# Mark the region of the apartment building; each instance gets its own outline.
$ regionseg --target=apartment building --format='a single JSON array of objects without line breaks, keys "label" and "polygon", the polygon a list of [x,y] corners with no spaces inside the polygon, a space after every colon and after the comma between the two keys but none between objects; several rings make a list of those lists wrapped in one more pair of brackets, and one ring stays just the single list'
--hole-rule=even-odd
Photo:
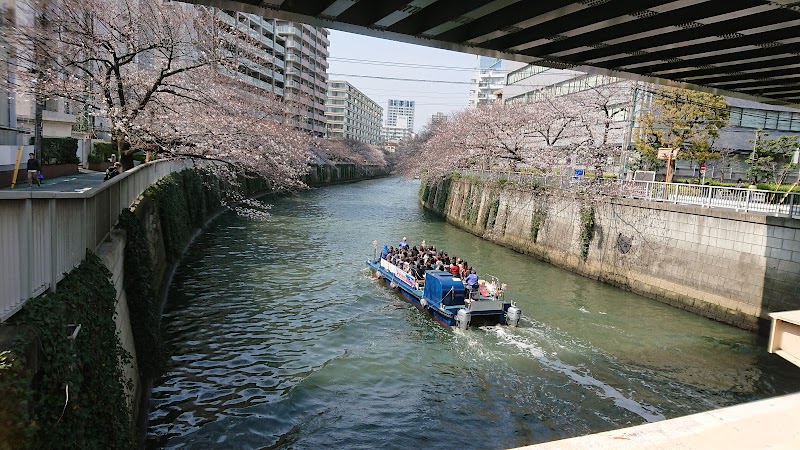
[{"label": "apartment building", "polygon": [[381,133],[381,127],[383,115],[383,108],[347,81],[329,81],[325,106],[325,114],[327,126],[326,136],[332,138],[340,138],[351,139],[371,145],[378,145],[382,144]]},{"label": "apartment building", "polygon": [[446,115],[442,112],[437,112],[432,115],[431,114],[430,123],[431,125],[435,125],[440,123],[444,121],[446,119]]},{"label": "apartment building", "polygon": [[221,10],[216,10],[215,14],[221,26],[224,50],[237,57],[239,64],[237,77],[247,83],[274,94],[294,104],[293,117],[288,120],[296,126],[319,136],[325,133],[324,106],[327,88],[328,33],[326,29],[298,23],[264,18],[254,14]]},{"label": "apartment building", "polygon": [[256,15],[218,9],[213,12],[219,28],[222,49],[228,56],[235,57],[239,63],[237,79],[280,97],[284,97],[285,73],[285,41],[284,37],[276,33],[273,21]]},{"label": "apartment building", "polygon": [[[27,160],[27,153],[35,151],[32,138],[35,134],[36,102],[34,96],[28,94],[16,92],[15,88],[16,82],[12,68],[13,58],[30,57],[20,53],[31,51],[24,48],[17,48],[0,34],[0,91],[5,99],[0,106],[0,171],[11,170],[16,160],[17,151],[20,145],[24,146],[24,160]],[[42,137],[72,137],[77,118],[75,104],[62,98],[47,98],[41,106],[42,118]],[[0,15],[7,27],[19,23],[32,23],[31,10],[15,0],[6,0],[0,3]]]},{"label": "apartment building", "polygon": [[388,99],[387,118],[386,123],[387,127],[398,127],[413,130],[414,126],[415,102],[410,100],[406,100]]},{"label": "apartment building", "polygon": [[469,95],[469,106],[474,106],[492,103],[500,101],[504,87],[506,86],[507,76],[508,72],[525,66],[527,64],[489,57],[479,56],[477,62],[476,70],[471,79]]},{"label": "apartment building", "polygon": [[[509,73],[503,99],[504,103],[529,102],[548,97],[566,96],[589,90],[610,87],[620,87],[612,90],[611,113],[619,111],[615,116],[615,140],[610,143],[627,148],[632,142],[632,137],[637,125],[636,120],[637,114],[648,109],[659,87],[652,84],[631,81],[604,75],[589,74],[575,71],[529,65]],[[725,167],[709,164],[716,170],[721,170],[726,178],[742,177],[746,167],[743,159],[753,150],[753,142],[757,134],[768,135],[771,140],[782,136],[800,134],[800,110],[785,106],[773,105],[726,96],[730,115],[727,126],[721,129],[718,137],[713,144],[719,151],[737,153],[743,155],[739,160],[725,163]],[[676,176],[697,176],[699,168],[695,162],[678,160]],[[712,169],[708,176],[716,176]],[[631,111],[634,100],[636,104]],[[633,122],[630,115],[634,113]]]},{"label": "apartment building", "polygon": [[284,98],[297,104],[299,109],[296,118],[296,125],[318,136],[324,136],[326,127],[325,110],[325,103],[327,95],[327,80],[329,33],[326,29],[288,21],[274,20],[276,33],[285,40],[285,93]]}]

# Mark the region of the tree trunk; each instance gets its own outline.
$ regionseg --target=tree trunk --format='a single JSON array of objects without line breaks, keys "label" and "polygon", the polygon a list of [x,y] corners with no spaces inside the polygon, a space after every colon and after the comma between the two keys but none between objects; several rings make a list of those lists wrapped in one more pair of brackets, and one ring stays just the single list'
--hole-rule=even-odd
[{"label": "tree trunk", "polygon": [[130,144],[124,136],[112,136],[112,140],[115,144],[118,160],[122,165],[123,170],[129,170],[134,167],[133,152],[130,148]]}]

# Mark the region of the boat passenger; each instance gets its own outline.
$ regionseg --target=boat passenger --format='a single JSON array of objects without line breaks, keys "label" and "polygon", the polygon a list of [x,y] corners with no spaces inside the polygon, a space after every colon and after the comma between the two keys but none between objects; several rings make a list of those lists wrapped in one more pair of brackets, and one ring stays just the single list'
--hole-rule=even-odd
[{"label": "boat passenger", "polygon": [[416,280],[420,280],[420,276],[418,266],[416,266],[412,265],[408,273]]},{"label": "boat passenger", "polygon": [[420,250],[423,252],[427,251],[426,250],[426,241],[423,239],[420,244]]},{"label": "boat passenger", "polygon": [[466,278],[465,281],[471,293],[477,292],[478,288],[478,277],[475,272],[475,270],[471,270],[469,274]]},{"label": "boat passenger", "polygon": [[449,270],[451,274],[455,277],[456,277],[459,275],[459,271],[458,267],[454,264],[451,264]]},{"label": "boat passenger", "polygon": [[399,243],[398,247],[404,250],[408,250],[409,249],[409,245],[406,239],[406,237],[403,237],[402,241]]}]

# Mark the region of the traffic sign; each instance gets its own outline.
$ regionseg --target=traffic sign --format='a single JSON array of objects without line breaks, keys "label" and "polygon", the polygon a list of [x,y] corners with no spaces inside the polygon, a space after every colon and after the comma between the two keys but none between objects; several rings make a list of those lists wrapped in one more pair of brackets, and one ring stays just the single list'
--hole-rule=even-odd
[{"label": "traffic sign", "polygon": [[658,148],[657,159],[662,160],[670,160],[677,159],[678,149],[676,148]]}]

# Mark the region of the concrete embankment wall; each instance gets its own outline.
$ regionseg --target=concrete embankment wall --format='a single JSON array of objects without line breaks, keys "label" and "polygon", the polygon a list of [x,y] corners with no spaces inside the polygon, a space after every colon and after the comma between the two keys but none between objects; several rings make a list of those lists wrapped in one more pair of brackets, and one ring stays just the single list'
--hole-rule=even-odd
[{"label": "concrete embankment wall", "polygon": [[[190,236],[195,237],[201,232],[203,227],[215,218],[223,209],[216,203],[207,200],[203,216],[191,224],[184,224],[188,231],[179,242],[168,242],[175,239],[174,230],[168,230],[177,224],[168,225],[164,216],[165,211],[160,199],[146,195],[139,198],[131,207],[144,232],[144,243],[136,243],[132,245],[147,245],[152,276],[151,284],[157,296],[156,315],[160,318],[173,272],[180,263],[180,256],[191,244]],[[131,363],[123,369],[126,375],[134,381],[132,390],[128,392],[133,414],[136,419],[139,432],[143,433],[146,428],[147,415],[153,379],[139,376],[141,366],[137,367],[138,362],[134,342],[134,326],[126,300],[127,295],[124,289],[124,264],[125,247],[131,243],[124,231],[116,230],[97,252],[112,273],[112,280],[118,293],[117,314],[115,318],[123,347],[130,352],[133,357]],[[338,172],[340,166],[333,166],[335,170],[331,171],[330,166],[326,166],[324,179],[312,184],[321,185],[358,180],[383,175],[379,170],[374,172],[361,170]],[[257,195],[268,193],[255,186],[249,195]],[[190,220],[192,213],[185,217]]]},{"label": "concrete embankment wall", "polygon": [[326,165],[316,165],[312,166],[308,174],[303,177],[303,181],[307,184],[313,186],[357,181],[389,175],[390,171],[389,167],[377,165],[362,165],[358,166],[350,163],[338,163]]},{"label": "concrete embankment wall", "polygon": [[456,178],[429,188],[423,187],[420,193],[423,205],[442,215],[451,223],[486,239],[586,276],[597,279],[692,312],[749,330],[764,332],[769,312],[800,309],[800,220],[774,217],[724,210],[624,199],[589,200],[533,188],[464,178]]}]

